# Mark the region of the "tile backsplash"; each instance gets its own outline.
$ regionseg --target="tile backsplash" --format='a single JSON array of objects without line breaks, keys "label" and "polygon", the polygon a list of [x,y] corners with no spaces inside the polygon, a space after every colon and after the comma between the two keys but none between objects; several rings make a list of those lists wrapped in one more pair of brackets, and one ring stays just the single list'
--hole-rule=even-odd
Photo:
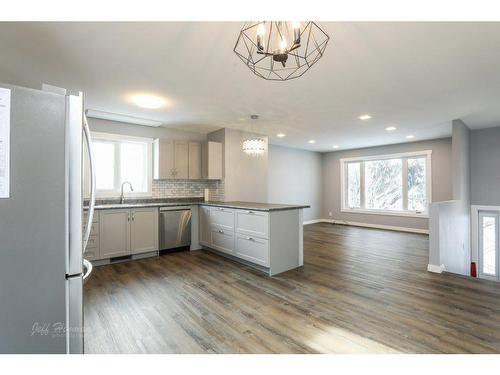
[{"label": "tile backsplash", "polygon": [[210,192],[210,200],[217,201],[224,201],[224,181],[220,180],[153,180],[152,187],[152,194],[153,198],[165,198],[188,197],[204,197],[204,189],[208,188]]}]

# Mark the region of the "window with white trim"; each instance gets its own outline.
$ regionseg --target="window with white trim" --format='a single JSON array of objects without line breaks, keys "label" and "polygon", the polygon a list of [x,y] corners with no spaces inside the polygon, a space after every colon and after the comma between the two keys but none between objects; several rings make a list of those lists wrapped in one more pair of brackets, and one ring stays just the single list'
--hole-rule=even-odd
[{"label": "window with white trim", "polygon": [[342,211],[352,212],[412,216],[427,216],[429,205],[431,201],[431,151],[421,151],[408,153],[341,159]]},{"label": "window with white trim", "polygon": [[[126,196],[142,196],[147,197],[152,195],[152,147],[153,139],[149,138],[135,137],[113,134],[92,132],[92,137],[96,171],[96,195],[99,197],[113,197],[121,195],[121,186],[123,182],[130,182],[134,188],[132,192],[127,185],[126,190]],[[86,168],[86,179],[88,182],[88,168]]]}]

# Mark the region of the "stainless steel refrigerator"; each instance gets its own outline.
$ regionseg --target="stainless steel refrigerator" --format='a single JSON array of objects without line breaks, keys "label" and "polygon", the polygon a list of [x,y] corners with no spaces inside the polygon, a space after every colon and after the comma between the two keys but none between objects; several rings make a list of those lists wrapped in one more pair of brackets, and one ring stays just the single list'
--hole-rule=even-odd
[{"label": "stainless steel refrigerator", "polygon": [[83,143],[86,138],[89,145],[85,150],[92,150],[90,136],[83,109],[83,94],[67,95],[64,90],[48,86],[43,90],[31,89],[0,83],[4,101],[3,112],[3,177],[8,183],[7,189],[4,181],[3,189],[7,191],[0,200],[0,353],[83,353],[83,281],[91,271],[91,264],[83,259],[83,252],[89,232],[93,211],[87,216],[89,220],[84,223],[82,188],[82,175]]}]

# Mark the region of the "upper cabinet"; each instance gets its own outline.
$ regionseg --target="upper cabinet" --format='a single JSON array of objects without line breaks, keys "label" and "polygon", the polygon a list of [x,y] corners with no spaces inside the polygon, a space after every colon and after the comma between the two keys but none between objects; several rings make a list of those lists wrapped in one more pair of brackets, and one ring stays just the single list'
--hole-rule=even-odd
[{"label": "upper cabinet", "polygon": [[189,142],[189,179],[202,179],[202,147],[201,143]]},{"label": "upper cabinet", "polygon": [[170,141],[169,140],[155,139],[154,144],[154,179],[188,179],[189,169],[189,146],[188,142]]},{"label": "upper cabinet", "polygon": [[202,170],[202,174],[204,179],[220,180],[223,178],[222,155],[222,143],[209,141],[203,144]]},{"label": "upper cabinet", "polygon": [[203,144],[198,142],[178,141],[155,139],[154,144],[154,179],[222,179],[222,144],[215,142],[207,142]]},{"label": "upper cabinet", "polygon": [[154,179],[169,179],[174,178],[174,142],[165,140],[155,139],[154,142],[153,153],[154,151],[154,171],[153,175]]},{"label": "upper cabinet", "polygon": [[189,142],[182,142],[174,141],[174,178],[179,179],[188,179],[189,175]]}]

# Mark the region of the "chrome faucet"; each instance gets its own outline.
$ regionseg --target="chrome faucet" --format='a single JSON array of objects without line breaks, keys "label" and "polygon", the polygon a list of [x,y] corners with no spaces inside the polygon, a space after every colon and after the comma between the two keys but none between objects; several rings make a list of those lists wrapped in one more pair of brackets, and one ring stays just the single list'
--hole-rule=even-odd
[{"label": "chrome faucet", "polygon": [[131,183],[127,181],[126,181],[122,183],[121,188],[120,204],[123,204],[124,200],[124,185],[127,184],[130,186],[131,191],[135,191],[134,190]]}]

